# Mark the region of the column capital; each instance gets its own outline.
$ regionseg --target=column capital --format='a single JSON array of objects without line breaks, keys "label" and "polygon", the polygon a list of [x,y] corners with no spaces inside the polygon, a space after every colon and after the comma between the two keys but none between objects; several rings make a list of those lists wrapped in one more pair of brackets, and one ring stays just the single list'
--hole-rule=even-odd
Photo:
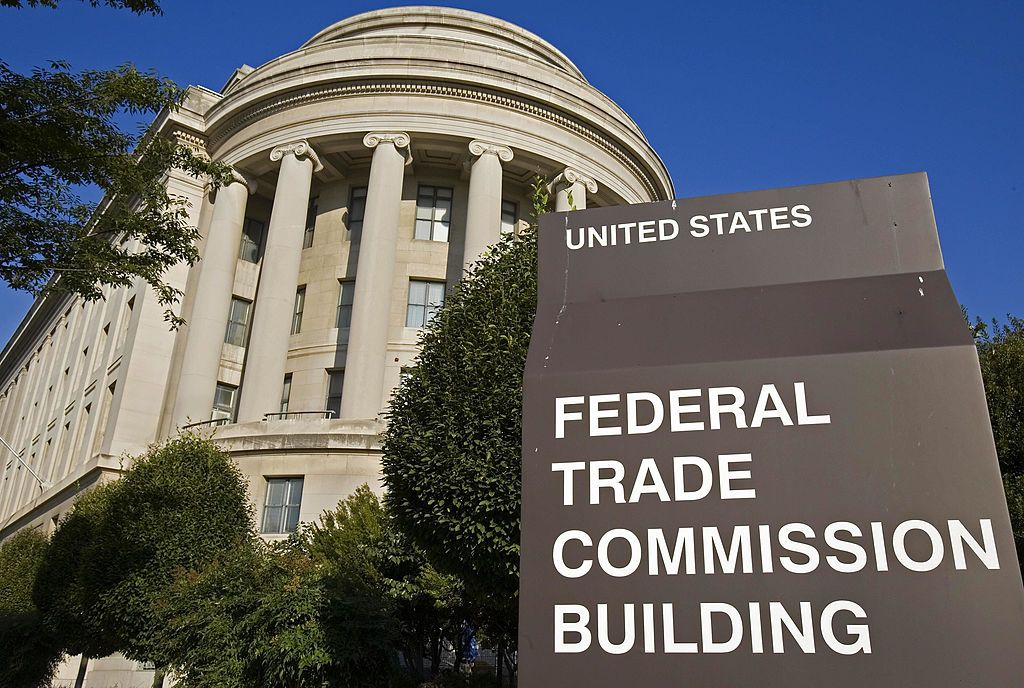
[{"label": "column capital", "polygon": [[280,161],[285,155],[290,154],[294,155],[298,158],[303,157],[308,157],[312,162],[314,166],[314,171],[319,171],[323,169],[323,166],[314,150],[306,140],[301,140],[280,145],[274,148],[270,154],[270,159],[275,162]]},{"label": "column capital", "polygon": [[[244,185],[250,195],[254,195],[258,188],[258,183],[256,178],[233,167],[231,173],[231,179],[219,186],[224,187],[236,183]],[[204,194],[210,194],[214,188],[214,183],[208,179],[204,185]]]},{"label": "column capital", "polygon": [[578,183],[583,184],[589,193],[596,193],[598,189],[597,181],[575,168],[567,167],[558,175],[552,180],[551,185],[554,190],[561,186],[566,186]]},{"label": "column capital", "polygon": [[236,169],[232,169],[232,179],[232,183],[236,182],[245,185],[250,195],[255,194],[258,186],[256,178],[248,174]]},{"label": "column capital", "polygon": [[370,132],[365,135],[363,141],[364,146],[373,149],[382,143],[392,143],[396,149],[404,156],[406,166],[412,162],[412,157],[410,147],[411,139],[408,133],[402,132]]},{"label": "column capital", "polygon": [[481,156],[487,154],[492,154],[496,156],[503,162],[510,162],[513,158],[513,152],[510,147],[495,143],[481,140],[472,140],[469,144],[469,149],[472,155],[477,156]]}]

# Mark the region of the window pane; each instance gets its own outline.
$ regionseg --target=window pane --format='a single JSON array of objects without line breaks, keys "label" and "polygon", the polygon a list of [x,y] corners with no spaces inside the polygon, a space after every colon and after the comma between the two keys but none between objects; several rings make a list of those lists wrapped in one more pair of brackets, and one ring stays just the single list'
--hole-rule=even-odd
[{"label": "window pane", "polygon": [[284,376],[280,407],[280,411],[283,413],[287,413],[290,401],[290,395],[292,380],[292,374],[290,372]]},{"label": "window pane", "polygon": [[447,242],[448,240],[449,233],[447,224],[441,224],[439,223],[434,225],[433,233],[431,238],[435,241],[443,242]]},{"label": "window pane", "polygon": [[354,282],[350,281],[340,282],[339,301],[335,326],[339,328],[349,328],[351,324],[352,307],[354,296]]},{"label": "window pane", "polygon": [[286,504],[288,506],[298,507],[301,503],[301,499],[303,490],[303,478],[293,478],[288,480],[289,488]]},{"label": "window pane", "polygon": [[266,502],[266,506],[283,506],[284,500],[286,485],[286,481],[281,479],[268,479],[268,488]]},{"label": "window pane", "polygon": [[444,299],[444,292],[445,284],[438,282],[431,282],[426,284],[428,288],[427,301],[428,305],[440,305]]},{"label": "window pane", "polygon": [[265,227],[263,222],[249,218],[246,218],[243,228],[243,232],[240,244],[240,252],[239,257],[243,260],[255,263],[259,261]]},{"label": "window pane", "polygon": [[312,247],[315,228],[315,224],[318,208],[318,198],[314,197],[310,201],[307,211],[303,241],[303,248],[308,248]]},{"label": "window pane", "polygon": [[427,219],[416,219],[414,238],[425,240],[430,240],[430,234],[431,222]]},{"label": "window pane", "polygon": [[356,187],[352,189],[350,197],[348,217],[348,227],[351,234],[361,231],[365,212],[366,196],[367,187]]},{"label": "window pane", "polygon": [[290,533],[296,529],[299,518],[299,508],[297,507],[285,507],[285,522],[282,531]]},{"label": "window pane", "polygon": [[229,318],[225,338],[225,342],[238,346],[245,346],[251,302],[233,296],[229,313]]},{"label": "window pane", "polygon": [[281,520],[283,507],[277,506],[276,507],[266,506],[264,513],[264,517],[261,531],[264,533],[278,533],[282,532],[282,527]]},{"label": "window pane", "polygon": [[508,201],[502,201],[501,208],[501,233],[514,232],[518,221],[518,208],[516,203]]},{"label": "window pane", "polygon": [[424,317],[425,307],[421,305],[410,304],[408,306],[406,327],[422,327],[424,323]]},{"label": "window pane", "polygon": [[305,286],[297,288],[296,294],[291,331],[291,334],[298,334],[301,330],[302,317],[304,306]]},{"label": "window pane", "polygon": [[414,304],[425,305],[428,285],[426,281],[412,280],[410,281],[409,296],[409,303]]},{"label": "window pane", "polygon": [[338,418],[340,414],[340,408],[343,391],[344,381],[344,372],[340,370],[328,370],[328,386],[327,395],[324,408],[334,412],[333,418]]}]

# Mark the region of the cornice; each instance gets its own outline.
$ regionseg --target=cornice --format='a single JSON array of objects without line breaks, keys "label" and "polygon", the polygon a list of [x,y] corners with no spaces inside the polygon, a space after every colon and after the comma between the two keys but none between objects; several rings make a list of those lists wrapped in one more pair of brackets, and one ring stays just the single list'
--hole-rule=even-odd
[{"label": "cornice", "polygon": [[616,158],[640,179],[652,200],[664,200],[662,193],[650,174],[637,161],[636,157],[622,146],[588,124],[546,105],[507,93],[501,93],[465,84],[438,83],[392,79],[381,79],[370,82],[364,81],[343,82],[314,87],[273,98],[247,108],[217,127],[209,138],[209,148],[214,149],[226,138],[252,123],[294,107],[352,96],[377,95],[418,95],[453,98],[496,105],[543,119],[575,133],[599,146]]}]

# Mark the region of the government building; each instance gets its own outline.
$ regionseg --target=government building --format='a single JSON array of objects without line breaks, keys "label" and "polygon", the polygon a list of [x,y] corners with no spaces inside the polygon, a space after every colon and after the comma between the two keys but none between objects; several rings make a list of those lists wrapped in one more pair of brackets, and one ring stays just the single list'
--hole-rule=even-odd
[{"label": "government building", "polygon": [[[629,115],[592,85],[565,55],[538,36],[505,21],[468,11],[429,7],[404,7],[364,13],[329,26],[292,51],[258,67],[240,66],[219,91],[192,85],[180,110],[160,115],[153,127],[234,168],[234,181],[211,194],[203,181],[174,171],[165,178],[170,193],[188,200],[191,222],[201,230],[201,261],[173,268],[164,278],[185,293],[180,307],[188,326],[171,332],[153,291],[141,280],[131,289],[109,290],[95,303],[55,293],[36,300],[0,356],[0,437],[7,442],[0,485],[0,540],[25,527],[52,531],[82,491],[120,476],[125,459],[187,427],[202,429],[233,457],[247,477],[260,531],[268,538],[282,537],[366,483],[380,491],[379,431],[390,395],[416,358],[418,334],[467,268],[505,232],[516,232],[529,222],[530,183],[537,174],[549,179],[557,211],[673,199],[673,185],[664,165]],[[119,657],[64,662],[56,686],[151,686],[153,671]]]}]

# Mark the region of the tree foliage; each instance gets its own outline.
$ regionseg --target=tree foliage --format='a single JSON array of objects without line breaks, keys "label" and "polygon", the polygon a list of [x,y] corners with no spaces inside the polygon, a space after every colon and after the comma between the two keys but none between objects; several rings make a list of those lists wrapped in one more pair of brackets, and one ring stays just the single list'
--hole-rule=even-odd
[{"label": "tree foliage", "polygon": [[386,501],[398,524],[441,570],[458,576],[465,584],[482,626],[496,642],[515,642],[518,589],[522,377],[536,305],[536,241],[533,229],[521,236],[507,236],[473,266],[473,270],[458,284],[422,335],[419,361],[392,400],[383,442]]},{"label": "tree foliage", "polygon": [[[98,7],[102,4],[114,8],[123,8],[139,14],[162,14],[163,12],[159,4],[153,0],[101,0],[87,0],[92,7]],[[59,0],[0,0],[0,7],[22,8],[26,7],[42,7],[54,9],[59,8]]]},{"label": "tree foliage", "polygon": [[400,670],[398,656],[421,655],[460,624],[458,585],[434,571],[393,529],[377,498],[365,485],[314,524],[280,543],[268,545],[255,537],[219,558],[205,569],[180,576],[165,592],[164,646],[182,686],[189,688],[270,686],[358,688],[407,684],[416,674]]},{"label": "tree foliage", "polygon": [[1005,324],[994,321],[989,325],[979,322],[975,326],[976,340],[996,446],[1001,468],[1005,474],[1024,475],[1024,318],[1009,316]]},{"label": "tree foliage", "polygon": [[58,527],[37,580],[36,599],[52,627],[61,631],[61,641],[70,653],[99,657],[118,651],[133,659],[166,664],[170,661],[161,643],[160,629],[166,619],[160,603],[164,591],[180,572],[199,570],[252,535],[253,523],[245,481],[229,457],[203,437],[187,434],[156,446],[134,462],[121,479],[87,492]]},{"label": "tree foliage", "polygon": [[0,545],[0,688],[41,688],[49,685],[49,679],[62,655],[56,640],[44,622],[33,600],[32,593],[36,576],[44,560],[48,545],[47,538],[38,530],[22,530]]},{"label": "tree foliage", "polygon": [[[166,269],[182,261],[193,263],[197,258],[198,229],[189,223],[187,201],[169,194],[163,181],[166,171],[176,167],[196,177],[209,176],[216,184],[227,180],[230,171],[223,164],[211,162],[172,137],[151,132],[146,138],[121,131],[114,119],[120,112],[142,115],[176,107],[184,93],[172,82],[126,65],[113,70],[72,73],[66,63],[55,63],[22,76],[0,62],[0,189],[0,277],[12,287],[37,293],[48,286],[92,299],[102,296],[102,285],[129,286],[140,276],[153,286],[173,325],[181,320],[170,311],[181,292],[161,279]],[[81,190],[92,186],[105,193],[103,206],[81,199]]]}]

